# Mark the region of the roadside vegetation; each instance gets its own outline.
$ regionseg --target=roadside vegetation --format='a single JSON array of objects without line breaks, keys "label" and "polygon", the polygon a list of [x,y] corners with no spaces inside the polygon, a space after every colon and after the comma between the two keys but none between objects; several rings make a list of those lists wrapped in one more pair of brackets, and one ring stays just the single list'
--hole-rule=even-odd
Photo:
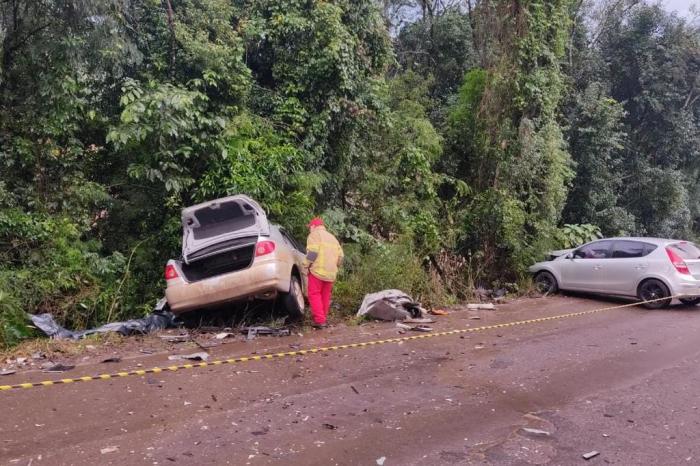
[{"label": "roadside vegetation", "polygon": [[179,211],[185,205],[234,193],[246,193],[262,203],[273,219],[304,240],[308,218],[319,213],[348,248],[347,266],[337,286],[336,300],[343,313],[352,313],[365,293],[396,286],[430,304],[466,298],[476,286],[515,288],[525,277],[525,268],[549,249],[569,247],[600,235],[648,235],[694,239],[700,232],[700,29],[698,19],[677,17],[653,2],[634,0],[457,0],[445,2],[422,0],[349,1],[183,0],[109,2],[105,0],[5,0],[0,9],[0,347],[13,345],[30,335],[23,312],[52,312],[63,325],[78,328],[146,314],[163,294],[162,268],[166,260],[180,253]]}]

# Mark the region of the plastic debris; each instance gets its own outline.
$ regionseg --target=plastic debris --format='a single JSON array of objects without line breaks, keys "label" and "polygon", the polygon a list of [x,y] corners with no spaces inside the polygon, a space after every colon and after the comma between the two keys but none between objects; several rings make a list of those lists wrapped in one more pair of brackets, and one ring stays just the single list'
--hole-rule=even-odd
[{"label": "plastic debris", "polygon": [[201,361],[205,361],[209,358],[209,354],[205,352],[200,352],[191,354],[183,355],[172,355],[167,358],[170,360],[188,360]]},{"label": "plastic debris", "polygon": [[376,460],[376,464],[379,466],[383,466],[385,461],[386,461],[386,457],[381,457]]},{"label": "plastic debris", "polygon": [[598,451],[592,451],[582,455],[582,457],[586,460],[592,459],[600,454]]},{"label": "plastic debris", "polygon": [[100,451],[101,454],[107,454],[117,452],[119,449],[119,447],[115,446],[110,446],[108,447],[102,448]]},{"label": "plastic debris", "polygon": [[0,371],[0,376],[4,376],[9,375],[16,373],[16,371],[14,370],[4,370]]},{"label": "plastic debris", "polygon": [[215,339],[220,340],[222,340],[233,336],[233,333],[227,332],[220,332],[222,333],[218,333],[215,335]]},{"label": "plastic debris", "polygon": [[29,314],[27,315],[34,325],[41,330],[48,336],[57,339],[79,339],[92,334],[101,333],[118,333],[123,335],[140,334],[147,334],[159,330],[178,326],[176,320],[176,316],[168,311],[157,311],[146,317],[141,319],[134,319],[122,322],[109,323],[99,327],[82,331],[74,331],[68,330],[60,326],[55,320],[52,315],[47,313],[35,315]]}]

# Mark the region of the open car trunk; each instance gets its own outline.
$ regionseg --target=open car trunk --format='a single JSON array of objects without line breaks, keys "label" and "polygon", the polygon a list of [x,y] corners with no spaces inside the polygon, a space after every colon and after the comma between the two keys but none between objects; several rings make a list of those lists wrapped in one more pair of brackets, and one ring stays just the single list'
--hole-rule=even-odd
[{"label": "open car trunk", "polygon": [[256,242],[258,236],[270,236],[270,227],[265,213],[258,203],[243,195],[236,195],[203,203],[183,209],[182,214],[183,236],[182,255],[184,263],[189,264],[224,252],[246,247]]}]

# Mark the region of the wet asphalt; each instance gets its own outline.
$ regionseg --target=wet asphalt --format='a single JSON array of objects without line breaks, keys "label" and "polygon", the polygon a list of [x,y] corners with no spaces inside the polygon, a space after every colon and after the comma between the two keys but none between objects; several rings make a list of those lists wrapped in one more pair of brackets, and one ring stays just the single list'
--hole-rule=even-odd
[{"label": "wet asphalt", "polygon": [[[1,392],[0,464],[256,465],[261,464],[340,465],[522,465],[541,464],[700,465],[700,307],[650,311],[635,307],[522,326],[288,358],[6,392]],[[392,323],[372,323],[359,326],[339,326],[284,338],[261,337],[251,342],[235,341],[208,349],[213,359],[404,336]],[[455,310],[432,325],[437,330],[474,327],[614,306],[620,302],[581,297],[563,296],[518,300],[491,311]],[[80,362],[66,377],[172,364],[164,353],[145,355],[129,349],[118,364],[109,367],[94,361]],[[7,384],[56,378],[55,374],[28,371],[1,378]],[[586,461],[582,455],[595,451],[599,454]]]}]

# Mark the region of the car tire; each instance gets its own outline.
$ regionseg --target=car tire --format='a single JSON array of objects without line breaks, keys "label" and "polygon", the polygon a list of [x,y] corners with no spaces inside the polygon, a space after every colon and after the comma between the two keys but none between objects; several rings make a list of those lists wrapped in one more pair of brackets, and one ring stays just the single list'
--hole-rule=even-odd
[{"label": "car tire", "polygon": [[538,291],[544,295],[547,295],[557,293],[559,289],[557,280],[551,272],[543,271],[536,274],[534,279],[535,285]]},{"label": "car tire", "polygon": [[293,320],[299,320],[303,319],[304,315],[305,304],[303,290],[300,280],[297,275],[293,275],[290,280],[290,291],[282,294],[281,299],[282,308],[287,315]]},{"label": "car tire", "polygon": [[656,301],[641,304],[648,309],[662,309],[668,307],[671,302],[670,293],[668,288],[662,281],[655,279],[650,279],[640,283],[638,290],[638,297],[640,301],[645,301],[656,300]]},{"label": "car tire", "polygon": [[687,306],[695,306],[699,304],[700,304],[700,297],[696,297],[692,298],[680,298],[681,303]]}]

